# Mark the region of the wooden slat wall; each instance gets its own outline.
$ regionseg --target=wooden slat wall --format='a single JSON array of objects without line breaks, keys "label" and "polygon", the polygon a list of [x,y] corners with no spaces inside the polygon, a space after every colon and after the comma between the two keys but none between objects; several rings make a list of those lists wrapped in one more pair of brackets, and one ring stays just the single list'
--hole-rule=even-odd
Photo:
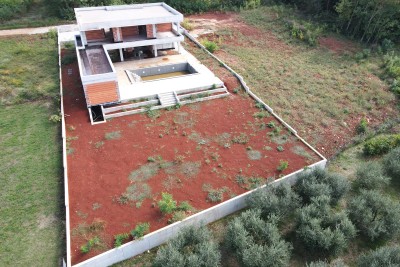
[{"label": "wooden slat wall", "polygon": [[153,25],[146,25],[147,38],[155,38],[155,37],[153,33]]},{"label": "wooden slat wall", "polygon": [[158,24],[156,25],[157,29],[157,32],[171,32],[172,30],[172,24],[170,23],[165,23],[163,24]]},{"label": "wooden slat wall", "polygon": [[117,87],[117,83],[115,81],[111,81],[109,82],[104,82],[92,84],[85,85],[87,100],[88,105],[96,105],[105,103],[114,102],[118,101]]},{"label": "wooden slat wall", "polygon": [[133,26],[129,27],[123,27],[121,28],[122,32],[122,36],[125,37],[131,37],[139,35],[139,30],[138,26]]},{"label": "wooden slat wall", "polygon": [[100,40],[105,39],[105,35],[104,30],[93,30],[91,31],[87,31],[85,32],[86,36],[86,38],[88,41],[95,40]]}]

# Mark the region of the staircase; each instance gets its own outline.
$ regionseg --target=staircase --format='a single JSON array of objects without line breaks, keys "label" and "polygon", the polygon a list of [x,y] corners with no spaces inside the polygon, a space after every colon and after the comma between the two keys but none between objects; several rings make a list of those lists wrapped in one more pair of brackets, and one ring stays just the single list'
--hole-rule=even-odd
[{"label": "staircase", "polygon": [[160,103],[163,108],[174,106],[179,103],[176,95],[175,92],[171,91],[173,92],[167,92],[158,94],[158,96]]}]

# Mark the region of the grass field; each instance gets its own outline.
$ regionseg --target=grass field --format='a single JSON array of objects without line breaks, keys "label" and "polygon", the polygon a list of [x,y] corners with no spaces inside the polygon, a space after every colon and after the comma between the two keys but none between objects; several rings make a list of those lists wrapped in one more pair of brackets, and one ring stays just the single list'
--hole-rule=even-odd
[{"label": "grass field", "polygon": [[[0,90],[1,94],[0,111],[0,204],[0,266],[58,266],[65,249],[65,224],[64,220],[62,165],[59,126],[48,119],[50,115],[57,113],[57,107],[53,100],[58,91],[57,84],[57,52],[54,40],[50,40],[46,36],[24,37],[0,39]],[[25,92],[29,95],[28,90],[42,92],[31,96],[35,101],[30,101],[20,92]]]},{"label": "grass field", "polygon": [[[329,157],[337,152],[334,147],[327,148],[322,144],[337,142],[336,148],[348,142],[355,133],[355,128],[361,118],[366,117],[373,127],[395,117],[399,117],[395,96],[384,82],[378,78],[382,73],[380,66],[382,62],[381,57],[371,53],[367,59],[356,61],[356,55],[365,49],[361,45],[334,34],[325,33],[328,42],[332,42],[341,52],[334,51],[322,45],[313,47],[291,36],[291,31],[285,26],[286,20],[300,20],[291,10],[268,7],[262,7],[257,9],[239,12],[239,16],[233,15],[233,19],[220,22],[213,26],[216,30],[215,35],[211,37],[219,43],[220,49],[215,54],[241,74],[254,92],[259,96],[290,124],[307,140],[318,148],[325,155]],[[193,20],[193,28],[202,27],[204,22],[199,14],[200,22],[196,22],[196,15]]]}]

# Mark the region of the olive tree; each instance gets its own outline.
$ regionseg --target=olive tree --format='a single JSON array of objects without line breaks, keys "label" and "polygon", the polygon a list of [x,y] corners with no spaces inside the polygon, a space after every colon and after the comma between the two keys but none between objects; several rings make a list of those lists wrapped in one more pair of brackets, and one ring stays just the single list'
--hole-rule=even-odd
[{"label": "olive tree", "polygon": [[377,191],[366,190],[362,190],[359,195],[354,198],[349,204],[350,217],[360,232],[372,241],[379,239],[388,239],[400,232],[400,204],[389,197],[384,195]]},{"label": "olive tree", "polygon": [[320,196],[311,199],[311,204],[310,204],[298,210],[297,221],[296,236],[301,243],[314,254],[327,255],[336,255],[348,247],[349,241],[356,236],[356,230],[352,222],[348,219],[347,215],[344,211],[336,212],[329,206],[330,200],[328,196]]},{"label": "olive tree", "polygon": [[265,219],[272,215],[275,215],[282,219],[288,215],[296,209],[299,205],[300,200],[298,196],[291,188],[289,184],[284,183],[276,187],[269,185],[265,188],[259,189],[249,196],[248,201],[249,206],[256,209],[259,209],[263,218]]},{"label": "olive tree", "polygon": [[226,241],[227,247],[233,251],[242,266],[255,267],[267,267],[272,266],[274,267],[287,266],[289,262],[292,248],[291,244],[283,240],[276,225],[277,219],[275,216],[270,217],[267,223],[261,217],[261,210],[253,209],[242,213],[242,214],[229,223],[226,236]]},{"label": "olive tree", "polygon": [[383,161],[383,165],[387,174],[394,179],[399,180],[400,180],[400,147],[394,149],[385,156]]},{"label": "olive tree", "polygon": [[211,234],[207,228],[204,226],[199,228],[193,227],[184,228],[177,237],[171,240],[164,246],[158,250],[153,266],[156,267],[189,267],[193,266],[204,267],[215,267],[220,266],[220,260],[221,256],[217,245],[212,240]]},{"label": "olive tree", "polygon": [[356,179],[353,183],[353,188],[357,191],[364,189],[379,189],[386,185],[390,184],[390,178],[384,175],[383,171],[382,166],[379,162],[369,162],[359,166],[356,172]]},{"label": "olive tree", "polygon": [[324,196],[330,196],[330,204],[334,205],[350,190],[350,185],[346,178],[336,174],[331,174],[324,170],[320,169],[315,169],[315,170],[302,173],[299,177],[298,181],[295,187],[295,191],[302,199],[304,203],[310,203],[313,197]]},{"label": "olive tree", "polygon": [[360,267],[383,267],[381,266],[390,267],[400,266],[400,246],[396,246],[392,247],[388,246],[385,246],[373,251],[366,254],[362,254],[358,259],[357,265]]}]

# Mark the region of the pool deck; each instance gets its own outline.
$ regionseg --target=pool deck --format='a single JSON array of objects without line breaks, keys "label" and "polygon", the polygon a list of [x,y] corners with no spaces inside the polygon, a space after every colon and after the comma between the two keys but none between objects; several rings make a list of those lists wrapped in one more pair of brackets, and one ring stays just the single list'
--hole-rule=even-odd
[{"label": "pool deck", "polygon": [[[117,73],[119,88],[120,101],[128,101],[133,99],[145,97],[162,93],[175,91],[176,93],[193,89],[211,87],[214,85],[223,85],[223,82],[218,78],[206,67],[192,55],[181,47],[180,50],[180,55],[174,55],[162,56],[155,58],[129,61],[114,63],[114,67]],[[181,63],[184,63],[187,62],[195,68],[198,73],[194,74],[149,81],[131,83],[125,71],[151,67],[155,67],[165,65]]]}]

